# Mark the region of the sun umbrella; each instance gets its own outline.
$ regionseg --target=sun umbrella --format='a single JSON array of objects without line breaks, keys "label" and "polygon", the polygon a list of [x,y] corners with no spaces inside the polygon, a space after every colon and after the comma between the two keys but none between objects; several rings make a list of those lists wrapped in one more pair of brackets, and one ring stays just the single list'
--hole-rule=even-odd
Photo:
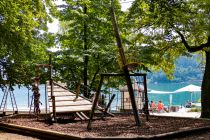
[{"label": "sun umbrella", "polygon": [[186,86],[175,91],[176,92],[200,92],[201,91],[201,87],[199,86],[194,85],[190,84],[191,85]]},{"label": "sun umbrella", "polygon": [[151,90],[147,93],[158,94],[169,94],[174,93],[176,92],[167,91],[163,91],[155,90]]},{"label": "sun umbrella", "polygon": [[191,102],[192,100],[192,93],[196,92],[200,92],[201,91],[201,87],[199,86],[194,85],[190,84],[191,85],[186,86],[175,91],[173,91],[177,93],[182,92],[190,92],[191,94]]}]

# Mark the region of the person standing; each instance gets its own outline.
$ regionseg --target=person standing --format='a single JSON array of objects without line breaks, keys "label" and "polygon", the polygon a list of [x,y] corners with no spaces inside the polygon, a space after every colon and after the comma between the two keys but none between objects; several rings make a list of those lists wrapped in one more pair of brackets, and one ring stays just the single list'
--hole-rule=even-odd
[{"label": "person standing", "polygon": [[150,106],[150,107],[153,113],[155,111],[157,107],[155,102],[153,101],[151,101]]},{"label": "person standing", "polygon": [[39,84],[40,82],[39,77],[35,77],[34,82],[32,86],[32,89],[34,93],[33,92],[34,96],[33,94],[34,98],[34,112],[37,116],[40,112],[40,109],[39,104],[41,103],[40,100]]},{"label": "person standing", "polygon": [[164,110],[164,105],[161,100],[158,102],[158,110],[159,112],[163,112]]}]

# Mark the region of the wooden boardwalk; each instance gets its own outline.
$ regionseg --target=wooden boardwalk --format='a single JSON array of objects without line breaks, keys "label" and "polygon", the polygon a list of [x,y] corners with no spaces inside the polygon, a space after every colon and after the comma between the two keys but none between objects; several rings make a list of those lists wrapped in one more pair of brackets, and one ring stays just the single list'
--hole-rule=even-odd
[{"label": "wooden boardwalk", "polygon": [[[72,113],[82,112],[91,111],[92,106],[92,102],[85,98],[80,96],[79,95],[77,99],[76,96],[76,94],[72,92],[71,93],[68,89],[61,85],[56,83],[53,83],[53,96],[55,96],[55,106],[56,114]],[[48,81],[47,84],[47,90],[49,105],[50,113],[54,112],[53,111],[53,105],[51,95],[51,87]]]}]

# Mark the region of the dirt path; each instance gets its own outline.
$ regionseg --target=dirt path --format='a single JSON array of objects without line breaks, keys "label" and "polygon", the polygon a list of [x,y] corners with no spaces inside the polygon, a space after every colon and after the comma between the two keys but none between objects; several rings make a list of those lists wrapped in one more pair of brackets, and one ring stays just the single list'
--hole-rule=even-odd
[{"label": "dirt path", "polygon": [[39,139],[28,136],[18,135],[20,134],[9,133],[1,131],[0,132],[0,140],[39,140]]}]

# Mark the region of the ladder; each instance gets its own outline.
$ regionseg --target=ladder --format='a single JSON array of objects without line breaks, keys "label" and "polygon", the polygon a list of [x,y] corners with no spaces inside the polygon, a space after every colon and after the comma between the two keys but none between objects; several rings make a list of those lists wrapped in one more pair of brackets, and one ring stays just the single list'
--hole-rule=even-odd
[{"label": "ladder", "polygon": [[11,88],[9,87],[11,86],[6,86],[3,90],[4,94],[1,102],[0,109],[1,110],[2,108],[3,112],[3,115],[6,115],[6,110],[7,106],[8,96],[10,96],[11,103],[13,112],[13,114],[17,114],[18,112],[18,107],[17,106],[15,97],[13,92]]}]

